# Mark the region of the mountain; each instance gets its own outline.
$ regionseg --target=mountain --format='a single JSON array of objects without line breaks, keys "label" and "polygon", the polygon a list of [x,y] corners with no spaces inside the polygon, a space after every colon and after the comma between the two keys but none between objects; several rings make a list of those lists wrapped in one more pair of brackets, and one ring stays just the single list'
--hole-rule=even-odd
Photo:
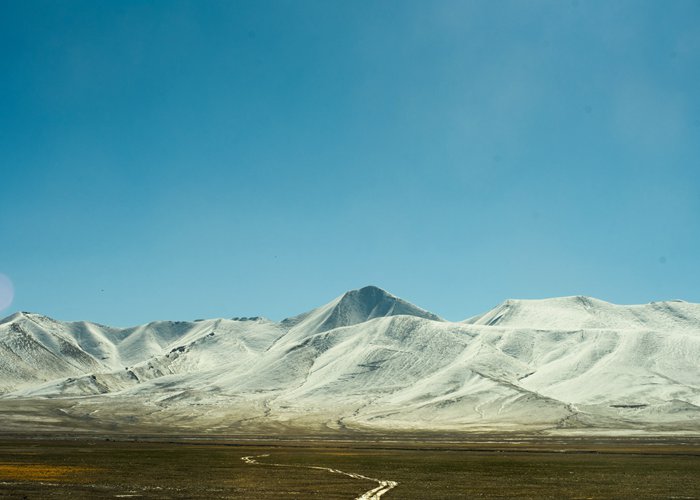
[{"label": "mountain", "polygon": [[415,431],[661,432],[700,433],[700,305],[678,301],[629,306],[616,305],[584,296],[537,300],[508,300],[487,313],[457,323],[449,322],[374,286],[348,292],[323,306],[278,323],[261,318],[214,319],[191,322],[156,322],[124,330],[86,322],[63,323],[35,314],[19,313],[0,321],[0,416],[8,428],[22,428],[29,412],[35,425],[49,428],[134,429],[221,433],[296,430],[328,432],[408,430]]}]

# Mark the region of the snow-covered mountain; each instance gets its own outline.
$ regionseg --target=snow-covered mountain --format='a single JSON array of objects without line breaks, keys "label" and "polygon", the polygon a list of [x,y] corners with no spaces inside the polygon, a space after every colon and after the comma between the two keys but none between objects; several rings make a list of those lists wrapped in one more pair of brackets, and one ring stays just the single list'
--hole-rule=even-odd
[{"label": "snow-covered mountain", "polygon": [[205,432],[240,432],[287,428],[311,430],[448,430],[452,431],[531,430],[555,432],[603,431],[700,432],[700,305],[677,301],[625,307],[586,297],[569,297],[540,300],[509,300],[486,313],[458,323],[449,322],[375,287],[367,287],[346,293],[322,307],[278,323],[261,318],[214,319],[191,322],[156,322],[134,328],[116,329],[88,322],[62,323],[40,315],[19,313],[0,321],[0,417],[9,428],[18,428],[29,413],[37,425],[118,429],[139,428]]}]

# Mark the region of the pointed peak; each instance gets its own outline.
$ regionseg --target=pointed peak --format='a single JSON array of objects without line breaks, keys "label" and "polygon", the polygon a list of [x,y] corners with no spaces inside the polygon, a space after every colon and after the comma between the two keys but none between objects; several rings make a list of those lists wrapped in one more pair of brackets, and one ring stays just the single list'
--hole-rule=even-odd
[{"label": "pointed peak", "polygon": [[282,321],[289,327],[303,327],[313,333],[318,333],[340,327],[362,323],[371,319],[382,317],[402,315],[409,315],[436,321],[443,321],[440,317],[399,298],[376,286],[369,285],[362,288],[348,291],[328,304],[307,313]]},{"label": "pointed peak", "polygon": [[380,294],[394,297],[394,295],[383,289],[377,286],[373,285],[368,285],[361,288],[352,291],[352,292],[365,293],[369,293]]},{"label": "pointed peak", "polygon": [[25,311],[18,311],[0,320],[0,324],[9,323],[15,321],[19,321],[23,319],[32,319],[41,318],[52,319],[45,316],[36,313]]},{"label": "pointed peak", "polygon": [[18,332],[22,332],[26,329],[31,329],[38,325],[50,323],[56,323],[56,321],[48,317],[35,313],[24,311],[19,311],[0,320],[0,326],[7,326],[12,330]]},{"label": "pointed peak", "polygon": [[0,320],[0,325],[10,323],[20,319],[24,317],[25,313],[19,311],[1,319]]},{"label": "pointed peak", "polygon": [[348,291],[336,300],[335,308],[350,308],[363,310],[368,314],[375,313],[371,317],[405,314],[436,318],[438,317],[390,293],[383,289],[373,285],[369,285],[361,288]]},{"label": "pointed peak", "polygon": [[348,291],[341,297],[341,300],[346,299],[356,299],[373,301],[387,299],[397,299],[397,297],[390,293],[374,285],[369,285],[361,288]]}]

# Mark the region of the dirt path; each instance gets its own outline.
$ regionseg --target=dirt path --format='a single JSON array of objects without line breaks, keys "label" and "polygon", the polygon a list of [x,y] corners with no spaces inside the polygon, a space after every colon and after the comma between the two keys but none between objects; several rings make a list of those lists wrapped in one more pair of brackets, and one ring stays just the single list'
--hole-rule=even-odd
[{"label": "dirt path", "polygon": [[267,465],[279,467],[291,467],[324,470],[333,473],[344,475],[354,479],[365,480],[376,482],[378,486],[364,493],[354,500],[379,500],[386,493],[398,485],[396,481],[378,479],[365,476],[360,474],[343,471],[336,469],[318,466],[307,466],[272,463],[262,463],[257,461],[256,458],[264,457],[268,457],[270,454],[261,454],[263,455],[246,456],[241,458],[245,463],[253,465]]}]

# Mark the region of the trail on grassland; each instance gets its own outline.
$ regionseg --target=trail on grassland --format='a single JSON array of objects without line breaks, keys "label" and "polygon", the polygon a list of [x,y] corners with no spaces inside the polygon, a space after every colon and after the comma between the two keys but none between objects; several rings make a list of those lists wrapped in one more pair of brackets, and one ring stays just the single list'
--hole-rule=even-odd
[{"label": "trail on grassland", "polygon": [[368,477],[360,474],[348,472],[336,469],[318,466],[310,466],[270,463],[262,463],[257,461],[256,458],[264,457],[268,457],[270,454],[260,454],[262,455],[246,456],[241,458],[245,463],[253,465],[267,465],[279,467],[284,467],[303,468],[321,470],[343,475],[350,477],[354,479],[365,480],[376,482],[378,486],[364,493],[356,498],[356,500],[378,500],[386,493],[398,485],[398,481],[384,480]]}]

